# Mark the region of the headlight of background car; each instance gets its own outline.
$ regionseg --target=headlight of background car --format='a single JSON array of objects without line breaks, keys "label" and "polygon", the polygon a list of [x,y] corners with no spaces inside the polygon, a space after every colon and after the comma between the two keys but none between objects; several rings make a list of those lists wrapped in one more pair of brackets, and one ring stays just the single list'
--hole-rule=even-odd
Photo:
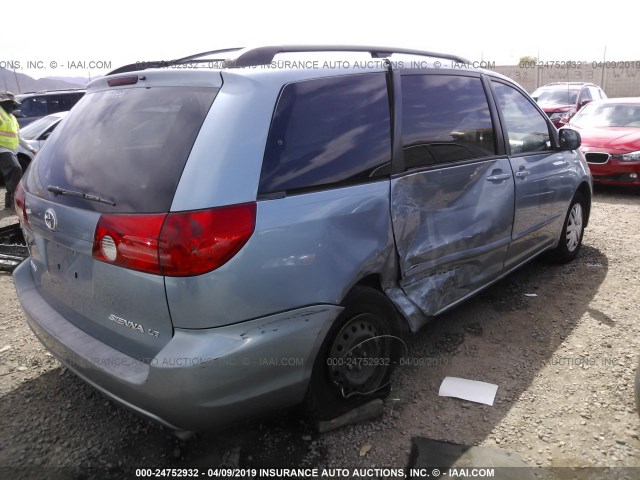
[{"label": "headlight of background car", "polygon": [[612,157],[618,160],[625,161],[640,161],[640,151],[636,151],[628,153],[619,155],[612,155]]},{"label": "headlight of background car", "polygon": [[571,112],[556,112],[558,113],[553,113],[550,118],[550,120],[557,120],[566,119],[570,118],[571,114]]}]

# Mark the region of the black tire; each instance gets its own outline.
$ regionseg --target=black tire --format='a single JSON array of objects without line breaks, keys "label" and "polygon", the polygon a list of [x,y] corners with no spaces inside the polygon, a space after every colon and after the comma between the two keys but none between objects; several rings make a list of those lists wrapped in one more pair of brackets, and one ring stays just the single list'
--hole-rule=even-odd
[{"label": "black tire", "polygon": [[[556,263],[566,263],[572,261],[577,255],[581,247],[584,234],[584,223],[586,219],[587,209],[586,203],[584,197],[580,192],[576,192],[569,207],[564,223],[558,246],[550,252],[549,258]],[[577,226],[576,221],[577,211],[579,211],[579,228],[576,229]],[[573,237],[567,235],[568,228],[574,231]]]},{"label": "black tire", "polygon": [[335,418],[358,406],[376,398],[385,398],[390,392],[390,378],[393,370],[397,363],[402,342],[398,337],[399,329],[399,318],[394,307],[384,294],[370,287],[357,286],[351,291],[343,303],[344,309],[334,323],[321,347],[315,362],[305,402],[306,411],[315,420],[327,420]]}]

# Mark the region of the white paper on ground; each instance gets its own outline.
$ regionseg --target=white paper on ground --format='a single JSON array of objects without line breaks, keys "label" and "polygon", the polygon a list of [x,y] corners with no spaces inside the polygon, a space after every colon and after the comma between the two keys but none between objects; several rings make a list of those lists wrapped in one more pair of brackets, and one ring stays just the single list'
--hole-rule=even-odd
[{"label": "white paper on ground", "polygon": [[439,391],[439,396],[454,397],[478,403],[486,404],[492,406],[497,392],[498,386],[494,384],[454,377],[446,377],[441,384]]}]

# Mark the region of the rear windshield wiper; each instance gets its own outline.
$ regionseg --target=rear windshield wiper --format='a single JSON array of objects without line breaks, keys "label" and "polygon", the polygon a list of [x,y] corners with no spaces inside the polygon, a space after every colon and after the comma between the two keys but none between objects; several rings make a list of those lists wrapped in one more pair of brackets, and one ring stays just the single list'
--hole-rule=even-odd
[{"label": "rear windshield wiper", "polygon": [[102,203],[112,206],[116,206],[116,203],[110,200],[99,197],[94,195],[71,190],[51,185],[47,187],[47,190],[55,195],[60,195],[71,196],[85,199],[86,200]]}]

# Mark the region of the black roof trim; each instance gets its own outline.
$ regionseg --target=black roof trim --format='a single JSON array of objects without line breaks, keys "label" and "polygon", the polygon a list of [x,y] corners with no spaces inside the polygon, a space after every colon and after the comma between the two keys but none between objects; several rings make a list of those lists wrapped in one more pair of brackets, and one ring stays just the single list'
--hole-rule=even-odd
[{"label": "black roof trim", "polygon": [[[459,56],[428,51],[410,49],[386,47],[335,45],[277,45],[246,48],[230,48],[199,53],[178,59],[166,61],[154,61],[140,62],[123,66],[111,71],[106,75],[111,75],[144,70],[148,68],[164,68],[169,66],[191,62],[221,61],[225,68],[237,68],[257,66],[270,64],[276,55],[282,53],[313,52],[367,52],[374,58],[384,58],[394,54],[402,54],[433,57],[451,60],[458,63],[469,64],[469,60]],[[238,52],[224,58],[205,58],[213,55],[227,54],[231,52]]]},{"label": "black roof trim", "polygon": [[74,93],[82,91],[86,91],[86,87],[80,87],[76,88],[66,88],[60,89],[44,90],[24,92],[18,93],[14,96],[33,95],[40,95],[54,93],[63,93],[67,92],[70,93]]},{"label": "black roof trim", "polygon": [[451,60],[459,63],[470,64],[468,60],[458,56],[427,51],[400,48],[368,46],[328,45],[283,45],[281,46],[268,46],[242,49],[235,57],[227,58],[227,66],[231,68],[236,68],[266,65],[270,64],[276,55],[281,53],[300,52],[365,52],[370,53],[373,58],[382,58],[387,57],[395,53],[442,58]]}]

